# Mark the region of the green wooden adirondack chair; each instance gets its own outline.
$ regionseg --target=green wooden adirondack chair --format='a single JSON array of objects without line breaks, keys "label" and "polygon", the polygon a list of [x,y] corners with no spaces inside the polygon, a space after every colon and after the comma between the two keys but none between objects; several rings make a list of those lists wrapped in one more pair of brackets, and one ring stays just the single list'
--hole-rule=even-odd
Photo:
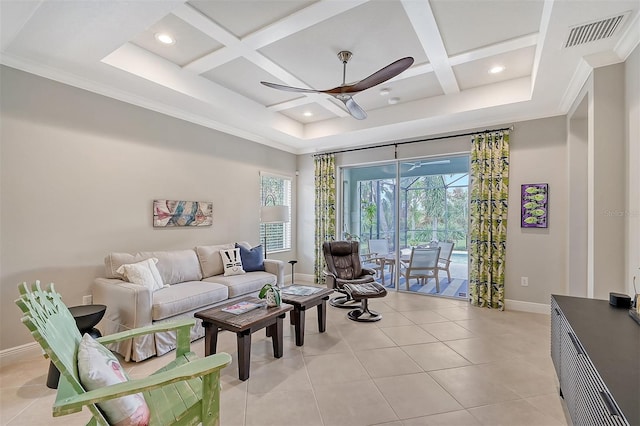
[{"label": "green wooden adirondack chair", "polygon": [[45,291],[37,280],[30,290],[26,282],[18,286],[21,297],[15,302],[25,314],[21,321],[30,329],[32,335],[61,373],[57,396],[53,409],[53,417],[61,416],[81,411],[83,406],[87,406],[93,417],[88,425],[108,425],[107,420],[96,404],[106,400],[142,392],[151,413],[150,424],[163,425],[220,425],[220,371],[232,362],[228,353],[220,353],[199,359],[190,349],[190,330],[196,320],[187,320],[135,329],[95,339],[100,343],[107,344],[150,333],[176,329],[177,337],[176,359],[160,370],[146,378],[134,380],[86,392],[79,380],[77,364],[78,347],[81,337],[73,317],[51,283]]}]

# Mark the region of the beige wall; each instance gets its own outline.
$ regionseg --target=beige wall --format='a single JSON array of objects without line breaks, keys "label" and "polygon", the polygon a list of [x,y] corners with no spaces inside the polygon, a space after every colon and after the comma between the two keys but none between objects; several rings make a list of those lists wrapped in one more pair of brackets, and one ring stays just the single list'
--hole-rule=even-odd
[{"label": "beige wall", "polygon": [[[102,274],[104,257],[108,252],[191,248],[196,245],[245,240],[258,244],[259,170],[295,176],[296,157],[290,154],[88,92],[60,84],[3,66],[1,70],[1,98],[0,171],[0,293],[1,297],[0,350],[32,342],[25,327],[19,323],[20,312],[13,302],[17,295],[17,283],[39,279],[45,283],[54,282],[68,305],[81,304],[83,295],[90,294],[93,278]],[[204,228],[156,229],[152,228],[152,200],[158,198],[213,201],[214,226]],[[294,251],[270,256],[284,260],[295,258]]]},{"label": "beige wall", "polygon": [[624,268],[625,220],[625,166],[624,91],[624,63],[594,69],[593,75],[593,173],[592,177],[593,187],[593,297],[599,299],[608,299],[610,291],[625,293],[626,288]]},{"label": "beige wall", "polygon": [[626,269],[625,279],[627,284],[626,293],[630,295],[635,293],[633,286],[633,277],[636,276],[636,288],[640,293],[640,45],[635,48],[625,63],[625,134],[626,148],[625,152],[627,171],[625,178],[626,182],[626,203],[625,207],[626,235],[626,257],[625,261]]},{"label": "beige wall", "polygon": [[[550,294],[565,294],[567,251],[566,245],[568,197],[566,160],[567,162],[566,128],[564,116],[549,118],[518,123],[511,139],[509,207],[508,218],[505,293],[505,299],[527,302],[549,304]],[[521,185],[529,183],[549,183],[549,204],[548,228],[520,228],[520,199]],[[521,286],[521,277],[528,277],[529,286],[525,287]]]},{"label": "beige wall", "polygon": [[[626,64],[616,64],[595,69],[585,83],[568,114],[569,141],[570,197],[572,204],[569,216],[571,223],[568,237],[570,295],[608,299],[610,292],[630,293],[631,272],[629,268],[633,244],[637,239],[637,229],[632,229],[633,220],[631,200],[637,200],[638,185],[630,182],[630,177],[638,162],[632,159],[626,160],[634,146],[628,135],[631,128],[627,118],[634,103],[627,98],[633,93],[633,80],[638,80],[638,74],[625,80]],[[574,171],[585,162],[577,157],[586,157],[586,172],[582,181]],[[586,275],[586,289],[579,288],[573,278],[581,274]]]},{"label": "beige wall", "polygon": [[[561,116],[544,119],[515,123],[511,138],[510,181],[510,203],[508,226],[506,284],[506,299],[537,303],[548,303],[550,293],[564,293],[566,260],[566,222],[567,202],[566,140],[565,117]],[[525,183],[550,183],[550,220],[548,229],[520,229],[520,185]],[[398,158],[410,158],[469,151],[470,136],[406,145],[398,147]],[[300,190],[304,192],[299,194],[300,205],[299,215],[304,218],[313,211],[313,158],[309,155],[299,157],[298,166],[301,172],[298,180]],[[336,163],[341,166],[393,160],[394,156],[393,147],[341,154],[336,155]],[[296,273],[313,274],[313,252],[314,244],[313,223],[309,222],[299,227],[299,254],[302,258]],[[529,287],[520,287],[520,276],[528,276]],[[508,127],[509,123],[491,128]]]}]

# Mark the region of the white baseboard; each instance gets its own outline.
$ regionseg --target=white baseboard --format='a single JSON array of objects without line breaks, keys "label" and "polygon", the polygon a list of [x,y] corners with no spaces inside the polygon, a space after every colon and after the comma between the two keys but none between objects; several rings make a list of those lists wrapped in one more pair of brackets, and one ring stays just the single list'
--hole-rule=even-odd
[{"label": "white baseboard", "polygon": [[35,342],[30,343],[0,351],[0,367],[3,367],[14,364],[20,361],[35,359],[43,357],[43,352],[40,346]]},{"label": "white baseboard", "polygon": [[[505,299],[506,308],[510,310],[534,313],[550,315],[550,304],[529,302]],[[315,281],[315,276],[311,274],[302,274],[296,273],[294,281],[296,283],[309,283],[313,284]],[[291,283],[290,276],[290,274],[286,276],[285,283]]]},{"label": "white baseboard", "polygon": [[302,274],[296,273],[295,276],[295,282],[298,283],[314,283],[315,281],[315,276],[310,274]]},{"label": "white baseboard", "polygon": [[542,314],[550,315],[550,304],[528,302],[513,300],[505,299],[505,305],[508,310],[511,310],[527,312]]}]

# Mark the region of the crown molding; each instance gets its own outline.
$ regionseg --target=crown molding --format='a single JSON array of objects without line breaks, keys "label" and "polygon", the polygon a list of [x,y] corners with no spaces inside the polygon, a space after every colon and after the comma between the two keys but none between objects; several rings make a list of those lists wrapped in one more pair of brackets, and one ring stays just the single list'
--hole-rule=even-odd
[{"label": "crown molding", "polygon": [[567,114],[574,103],[584,84],[590,76],[593,69],[584,59],[581,59],[564,93],[560,103],[560,110],[565,114]]}]

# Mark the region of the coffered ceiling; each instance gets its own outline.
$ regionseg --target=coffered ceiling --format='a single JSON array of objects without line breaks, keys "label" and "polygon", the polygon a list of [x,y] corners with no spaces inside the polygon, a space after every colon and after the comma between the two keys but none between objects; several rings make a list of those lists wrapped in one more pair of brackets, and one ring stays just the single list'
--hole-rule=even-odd
[{"label": "coffered ceiling", "polygon": [[[640,41],[640,1],[596,0],[315,0],[72,1],[1,1],[1,63],[10,66],[294,153],[305,153],[430,135],[566,113],[592,68],[623,61]],[[354,53],[346,68],[346,83],[359,81],[401,57],[412,56],[416,62],[399,76],[353,96],[369,116],[364,120],[353,119],[339,101],[325,94],[287,92],[264,87],[260,81],[314,89],[328,89],[341,85],[344,69],[337,55],[342,49]],[[577,46],[564,47],[573,27],[605,20],[587,28]],[[160,33],[172,36],[173,44],[162,44],[157,40]],[[505,68],[501,73],[489,73],[496,65]]]}]

